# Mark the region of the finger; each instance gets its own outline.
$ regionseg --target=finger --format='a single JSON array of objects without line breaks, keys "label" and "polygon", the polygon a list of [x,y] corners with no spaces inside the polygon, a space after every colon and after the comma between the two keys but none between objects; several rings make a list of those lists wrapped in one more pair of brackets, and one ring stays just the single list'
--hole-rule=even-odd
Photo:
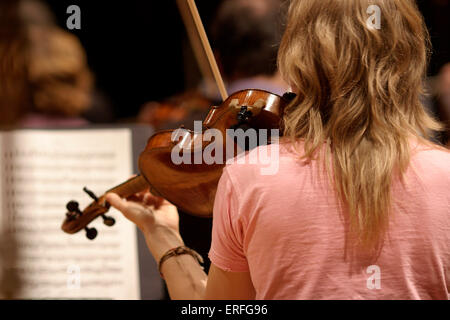
[{"label": "finger", "polygon": [[126,211],[126,210],[128,206],[127,202],[121,198],[116,194],[112,193],[108,193],[105,198],[108,203],[112,206],[118,210],[122,212]]},{"label": "finger", "polygon": [[149,188],[146,189],[135,194],[138,195],[136,196],[143,197],[145,194],[150,193]]},{"label": "finger", "polygon": [[165,199],[157,196],[155,196],[149,192],[145,195],[144,200],[149,206],[153,206],[156,208],[154,209],[159,209],[161,206],[165,201]]},{"label": "finger", "polygon": [[126,199],[127,201],[138,202],[143,202],[144,196],[137,194],[131,196]]},{"label": "finger", "polygon": [[154,197],[149,193],[148,193],[144,195],[143,200],[144,203],[149,206],[153,205],[153,199]]},{"label": "finger", "polygon": [[135,201],[136,202],[142,202],[145,196],[145,195],[149,193],[149,189],[145,189],[147,190],[141,191],[139,192],[134,194],[129,197],[127,197],[127,200]]},{"label": "finger", "polygon": [[164,198],[156,197],[155,203],[155,207],[158,208],[159,208],[167,201]]}]

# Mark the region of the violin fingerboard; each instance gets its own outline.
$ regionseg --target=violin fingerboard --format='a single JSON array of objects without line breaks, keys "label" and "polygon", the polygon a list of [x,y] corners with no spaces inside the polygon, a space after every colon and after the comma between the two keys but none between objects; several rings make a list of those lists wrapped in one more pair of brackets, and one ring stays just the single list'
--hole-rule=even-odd
[{"label": "violin fingerboard", "polygon": [[137,175],[139,176],[134,177],[123,183],[107,191],[106,193],[110,192],[115,193],[122,197],[126,198],[135,194],[143,191],[150,187],[149,186],[149,185],[143,176]]}]

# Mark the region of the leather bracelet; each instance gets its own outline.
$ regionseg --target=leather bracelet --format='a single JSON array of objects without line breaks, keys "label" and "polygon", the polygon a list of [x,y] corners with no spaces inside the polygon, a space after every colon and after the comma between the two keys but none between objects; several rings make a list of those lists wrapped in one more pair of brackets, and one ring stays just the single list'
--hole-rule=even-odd
[{"label": "leather bracelet", "polygon": [[201,265],[205,262],[204,261],[201,255],[194,250],[184,246],[180,246],[180,247],[173,248],[167,251],[162,257],[159,262],[158,268],[159,270],[160,275],[164,280],[164,277],[161,271],[162,265],[166,260],[172,257],[181,255],[188,254],[194,257],[199,264]]}]

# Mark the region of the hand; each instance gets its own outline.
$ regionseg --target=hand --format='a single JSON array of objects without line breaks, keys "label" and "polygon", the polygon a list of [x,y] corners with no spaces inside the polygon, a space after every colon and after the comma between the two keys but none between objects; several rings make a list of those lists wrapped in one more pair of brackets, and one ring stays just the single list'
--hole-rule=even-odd
[{"label": "hand", "polygon": [[154,196],[148,191],[144,191],[134,195],[125,200],[121,198],[116,194],[110,193],[106,195],[106,201],[123,213],[126,218],[137,225],[140,230],[144,232],[149,231],[158,226],[164,226],[178,232],[179,228],[178,224],[179,220],[177,208],[162,198]]},{"label": "hand", "polygon": [[179,218],[177,208],[166,200],[152,195],[149,191],[144,191],[133,196],[125,200],[121,198],[116,194],[110,193],[106,195],[106,201],[119,211],[121,211],[126,218],[136,224],[139,229],[143,232],[150,250],[157,262],[167,250],[184,244],[179,233]]}]

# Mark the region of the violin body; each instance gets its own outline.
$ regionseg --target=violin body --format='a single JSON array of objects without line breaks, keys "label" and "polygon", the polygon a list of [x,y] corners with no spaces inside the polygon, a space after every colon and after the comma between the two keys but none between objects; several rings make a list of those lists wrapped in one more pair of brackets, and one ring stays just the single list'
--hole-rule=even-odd
[{"label": "violin body", "polygon": [[[239,121],[237,117],[243,106],[250,108],[260,102],[258,114],[250,117],[245,126],[256,129],[278,129],[280,125],[280,115],[286,102],[283,98],[268,92],[260,90],[244,90],[232,95],[218,107],[213,107],[203,123],[202,133],[183,129],[163,131],[155,134],[149,140],[146,148],[142,153],[139,159],[139,166],[141,174],[149,183],[151,192],[166,199],[182,210],[195,216],[208,217],[212,215],[214,201],[218,182],[221,176],[223,167],[230,156],[227,152],[230,148],[229,144],[236,143],[228,137],[227,130],[235,128]],[[222,149],[222,159],[213,163],[205,163],[202,153],[211,143],[216,143],[215,148]],[[172,153],[177,146],[184,154],[184,158],[191,160],[187,163],[175,164],[172,160]],[[211,129],[218,130],[223,138],[222,141],[208,141],[211,139],[204,139],[204,132]],[[231,156],[233,157],[244,151],[238,146],[233,145],[231,149],[235,150]],[[193,160],[200,158],[200,162]],[[173,140],[174,135],[177,139]]]},{"label": "violin body", "polygon": [[[250,89],[237,92],[228,97],[219,107],[212,107],[203,123],[200,131],[193,131],[182,128],[158,132],[149,139],[146,147],[139,157],[140,176],[131,179],[108,191],[116,193],[124,198],[149,188],[152,193],[164,198],[182,210],[193,215],[203,217],[211,217],[218,183],[227,160],[245,151],[243,147],[238,145],[228,134],[230,129],[256,130],[265,129],[279,129],[283,110],[293,97],[289,93],[282,97],[263,90]],[[92,193],[88,192],[95,200],[82,212],[73,204],[67,206],[69,212],[61,228],[68,233],[75,233],[85,228],[89,239],[95,238],[97,233],[86,227],[90,222],[99,216],[103,217],[106,225],[110,218],[103,216],[109,207],[102,196],[97,199]],[[222,156],[214,163],[208,163],[202,155],[214,143],[215,150],[221,150]],[[183,158],[194,160],[180,163],[174,163],[173,158],[174,151],[183,153]],[[213,129],[224,138],[217,140],[205,137],[206,132]]]},{"label": "violin body", "polygon": [[167,126],[167,124],[180,122],[194,114],[199,113],[207,113],[213,103],[213,102],[198,91],[190,90],[169,98],[161,102],[147,102],[142,108],[138,117],[140,123],[150,124],[156,131],[172,128]]}]

